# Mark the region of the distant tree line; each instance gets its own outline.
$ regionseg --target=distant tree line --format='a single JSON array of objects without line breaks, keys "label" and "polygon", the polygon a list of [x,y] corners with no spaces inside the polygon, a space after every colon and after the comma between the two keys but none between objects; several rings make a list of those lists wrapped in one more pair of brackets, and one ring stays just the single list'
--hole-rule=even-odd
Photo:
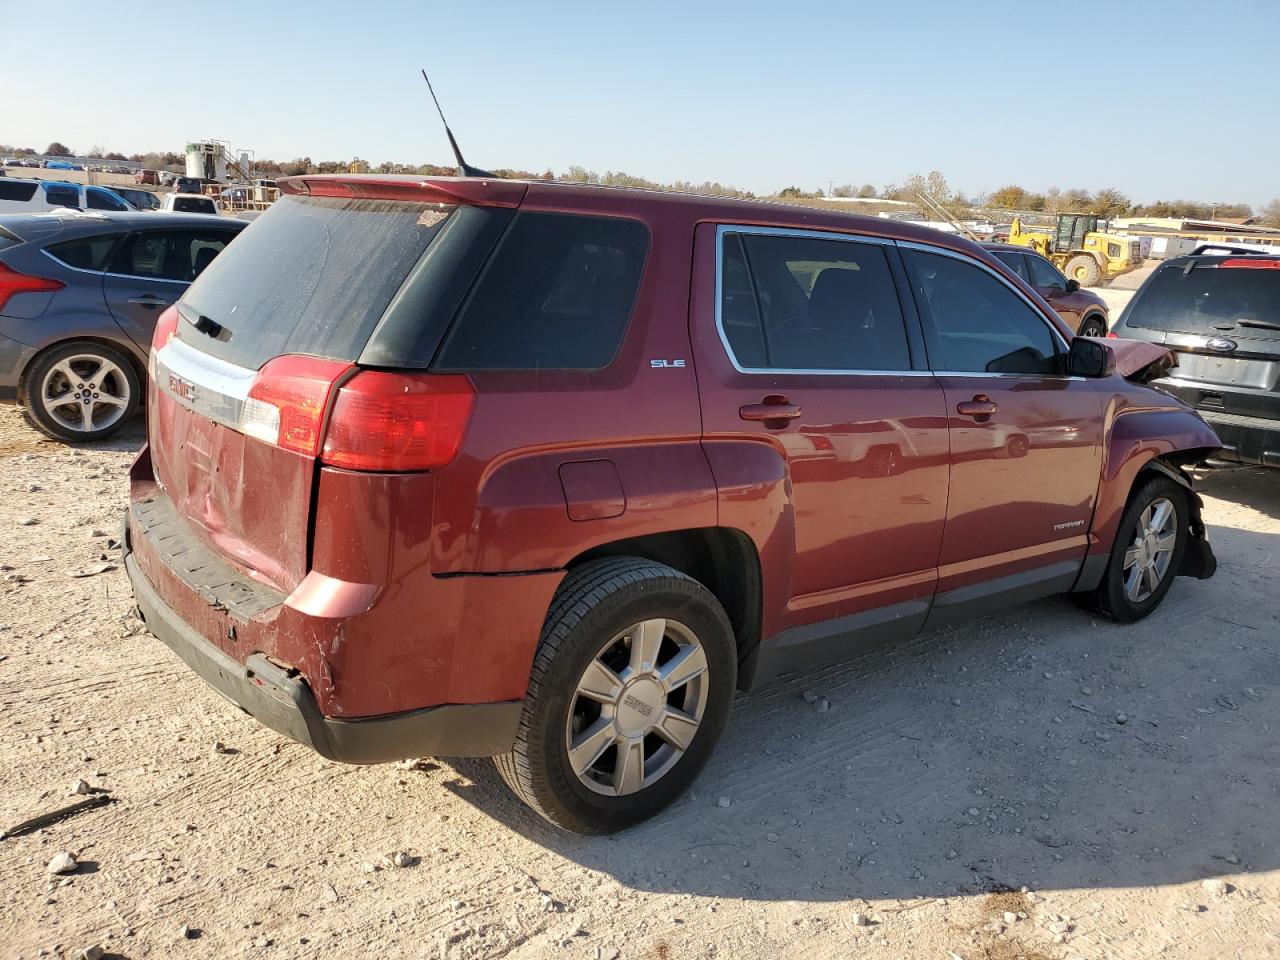
[{"label": "distant tree line", "polygon": [[[872,184],[831,186],[830,198],[856,198],[906,201],[917,204],[923,194],[955,216],[971,216],[986,208],[1017,212],[1053,214],[1080,212],[1113,217],[1126,215],[1197,219],[1250,217],[1255,213],[1249,204],[1176,200],[1137,204],[1115,187],[1093,191],[1077,188],[1063,190],[1053,185],[1041,194],[1011,183],[985,195],[967,197],[962,191],[954,190],[940,171],[912,175],[899,184],[888,184],[878,191]],[[504,168],[492,171],[501,178],[556,180],[750,199],[758,196],[750,191],[713,181],[664,183],[618,171],[597,172],[576,165],[559,174],[549,169],[539,172]],[[338,173],[348,171],[349,160],[314,161],[308,156],[284,161],[262,158],[253,160],[254,171],[266,176],[293,176],[311,173]],[[126,155],[95,145],[84,156],[109,160],[129,160],[153,169],[181,169],[185,163],[184,155],[173,152],[154,152]],[[371,168],[375,173],[429,176],[454,175],[454,165],[383,163]],[[828,198],[822,189],[808,190],[790,184],[767,198],[812,202]],[[1258,210],[1260,221],[1280,228],[1280,197]],[[43,150],[45,156],[73,156],[75,152],[57,140]],[[0,153],[17,157],[37,154],[32,148],[0,144]]]}]

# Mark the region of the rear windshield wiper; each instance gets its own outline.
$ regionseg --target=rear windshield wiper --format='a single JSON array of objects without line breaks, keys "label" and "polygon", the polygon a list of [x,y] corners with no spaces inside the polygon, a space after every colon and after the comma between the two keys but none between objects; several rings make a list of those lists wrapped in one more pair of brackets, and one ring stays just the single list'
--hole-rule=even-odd
[{"label": "rear windshield wiper", "polygon": [[1266,321],[1249,319],[1242,319],[1235,322],[1237,326],[1274,330],[1280,330],[1280,323],[1274,323]]}]

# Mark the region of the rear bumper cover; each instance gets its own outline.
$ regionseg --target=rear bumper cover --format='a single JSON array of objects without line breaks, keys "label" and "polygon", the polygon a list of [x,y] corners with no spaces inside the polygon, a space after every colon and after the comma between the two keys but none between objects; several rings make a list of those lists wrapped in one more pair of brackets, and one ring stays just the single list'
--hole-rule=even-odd
[{"label": "rear bumper cover", "polygon": [[377,717],[343,720],[322,716],[310,689],[296,672],[285,669],[261,654],[250,655],[243,665],[217,648],[179,617],[160,597],[132,555],[126,522],[124,561],[140,615],[151,632],[169,647],[209,685],[271,729],[308,746],[327,759],[356,764],[371,764],[422,756],[491,756],[509,751],[514,743],[522,708],[521,701],[474,704],[451,704]]}]

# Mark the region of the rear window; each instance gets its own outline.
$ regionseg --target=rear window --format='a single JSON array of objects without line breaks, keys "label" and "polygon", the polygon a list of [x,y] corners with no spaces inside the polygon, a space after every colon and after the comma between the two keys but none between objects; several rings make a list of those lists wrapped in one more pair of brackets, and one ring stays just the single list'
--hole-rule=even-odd
[{"label": "rear window", "polygon": [[17,181],[9,182],[0,177],[0,201],[8,201],[23,202],[30,201],[34,195],[37,185],[31,182],[21,182]]},{"label": "rear window", "polygon": [[636,221],[602,217],[529,212],[517,214],[502,242],[489,261],[446,338],[435,367],[442,370],[591,370],[607,367],[619,350],[634,303],[648,247],[648,229]]},{"label": "rear window", "polygon": [[104,271],[110,254],[118,238],[117,234],[83,238],[50,245],[46,248],[46,252],[67,266],[90,271]]},{"label": "rear window", "polygon": [[1161,268],[1152,276],[1125,312],[1123,325],[1153,330],[1209,336],[1233,331],[1250,338],[1280,340],[1280,329],[1267,329],[1280,326],[1280,269],[1253,269],[1234,267],[1197,267],[1187,272],[1181,264]]},{"label": "rear window", "polygon": [[198,213],[212,213],[217,211],[212,199],[199,197],[175,197],[173,204],[173,212]]},{"label": "rear window", "polygon": [[359,355],[382,313],[455,207],[364,199],[287,196],[276,202],[198,277],[179,303],[188,320],[205,315],[223,327],[217,340],[196,331],[190,324],[179,324],[179,337],[204,352],[251,370],[282,354],[301,354],[353,362]]}]

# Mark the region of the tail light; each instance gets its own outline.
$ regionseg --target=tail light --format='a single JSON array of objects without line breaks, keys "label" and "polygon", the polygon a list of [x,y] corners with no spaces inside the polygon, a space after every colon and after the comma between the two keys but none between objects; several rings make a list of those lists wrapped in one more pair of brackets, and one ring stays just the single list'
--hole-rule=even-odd
[{"label": "tail light", "polygon": [[57,280],[25,274],[15,270],[0,262],[0,311],[4,308],[10,298],[16,295],[24,293],[55,292],[64,288],[66,284]]},{"label": "tail light", "polygon": [[294,452],[313,457],[317,454],[322,438],[323,421],[330,393],[339,379],[350,369],[351,364],[308,357],[286,355],[273,359],[261,369],[249,391],[242,411],[240,425],[244,433]]},{"label": "tail light", "polygon": [[1113,331],[1108,331],[1106,334],[1106,338],[1120,339],[1119,335]]},{"label": "tail light", "polygon": [[404,374],[364,369],[351,377],[351,364],[300,356],[281,356],[265,364],[249,390],[239,423],[245,434],[297,453],[318,458],[325,464],[360,471],[415,471],[445,466],[457,456],[469,422],[476,394],[468,378],[461,375]]},{"label": "tail light", "polygon": [[1258,269],[1280,269],[1280,259],[1264,259],[1234,258],[1223,260],[1219,266],[1223,268]]},{"label": "tail light", "polygon": [[148,376],[154,382],[155,376],[156,353],[176,337],[179,314],[175,304],[163,311],[157,320],[153,333],[150,353],[148,359]]},{"label": "tail light", "polygon": [[176,335],[179,318],[178,308],[174,304],[161,313],[154,328],[151,347],[153,351],[161,349],[171,341]]},{"label": "tail light", "polygon": [[440,467],[452,462],[460,449],[474,404],[474,390],[468,378],[461,375],[408,375],[378,371],[363,371],[339,388],[321,455],[323,463],[355,470],[380,471],[410,471]]}]

